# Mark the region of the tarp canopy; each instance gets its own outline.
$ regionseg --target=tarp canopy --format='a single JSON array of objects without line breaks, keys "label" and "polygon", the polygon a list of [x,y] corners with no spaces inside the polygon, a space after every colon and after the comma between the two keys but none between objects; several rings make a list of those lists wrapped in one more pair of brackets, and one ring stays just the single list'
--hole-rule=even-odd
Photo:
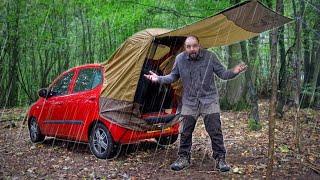
[{"label": "tarp canopy", "polygon": [[156,36],[158,37],[183,36],[194,35],[199,37],[202,47],[208,48],[229,45],[241,41],[246,40],[258,35],[260,33],[288,23],[291,19],[278,14],[265,6],[258,1],[245,1],[221,12],[213,16],[203,19],[199,21],[175,30]]},{"label": "tarp canopy", "polygon": [[[203,48],[217,47],[228,45],[251,38],[258,35],[262,32],[281,26],[291,21],[291,19],[278,14],[265,6],[258,1],[245,1],[219,13],[196,22],[174,30],[162,29],[147,29],[139,32],[128,38],[107,61],[103,63],[105,70],[105,79],[100,99],[100,114],[114,122],[130,129],[139,130],[146,130],[150,129],[141,119],[139,108],[139,104],[134,102],[134,99],[144,63],[147,58],[157,59],[167,52],[169,48],[157,48],[156,44],[160,44],[167,45],[173,42],[183,41],[187,35],[194,35],[198,37]],[[175,58],[170,58],[168,63],[172,65]]]}]

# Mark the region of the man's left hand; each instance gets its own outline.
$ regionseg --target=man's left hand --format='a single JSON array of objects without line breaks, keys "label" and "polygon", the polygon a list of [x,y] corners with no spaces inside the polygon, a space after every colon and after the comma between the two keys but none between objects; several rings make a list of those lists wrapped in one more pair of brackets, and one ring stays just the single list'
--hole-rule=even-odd
[{"label": "man's left hand", "polygon": [[233,68],[233,72],[236,74],[238,74],[242,72],[246,71],[247,67],[248,66],[244,63],[242,63],[237,65]]}]

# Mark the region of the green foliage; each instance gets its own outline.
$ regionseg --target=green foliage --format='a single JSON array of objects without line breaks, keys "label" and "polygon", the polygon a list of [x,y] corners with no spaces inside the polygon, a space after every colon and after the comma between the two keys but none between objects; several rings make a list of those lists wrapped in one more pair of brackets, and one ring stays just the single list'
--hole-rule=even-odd
[{"label": "green foliage", "polygon": [[248,110],[250,108],[250,104],[246,102],[246,101],[242,99],[243,100],[241,100],[237,103],[235,105],[233,109],[233,110],[237,111]]},{"label": "green foliage", "polygon": [[236,103],[234,104],[230,104],[228,101],[226,96],[224,96],[220,101],[220,103],[221,109],[226,110],[240,111],[244,110],[248,110],[250,108],[250,104],[247,102],[242,98]]},{"label": "green foliage", "polygon": [[248,121],[248,126],[249,130],[253,131],[257,131],[261,130],[262,126],[260,122],[255,121],[254,119],[250,118]]},{"label": "green foliage", "polygon": [[[193,0],[160,1],[150,0],[73,0],[69,1],[63,0],[50,1],[46,0],[32,1],[14,1],[6,0],[0,2],[0,83],[0,106],[4,106],[7,99],[6,95],[11,88],[15,89],[16,106],[25,105],[37,100],[37,90],[42,87],[47,87],[57,75],[71,67],[88,63],[98,63],[106,61],[126,38],[139,31],[148,28],[161,28],[174,29],[186,25],[217,13],[231,6],[231,1]],[[270,88],[269,78],[270,74],[270,58],[269,35],[267,31],[259,36],[258,57],[251,62],[256,68],[254,82],[257,88],[258,94],[268,93]],[[318,41],[314,28],[317,24],[318,14],[312,5],[306,2],[306,10],[304,14],[304,29],[311,32],[305,33],[302,39],[307,38],[313,41]],[[285,39],[286,49],[291,46],[295,40],[294,36],[295,25],[292,23],[285,27]],[[241,102],[231,106],[221,101],[223,109],[239,110],[248,108],[248,104]],[[285,15],[293,17],[292,1],[284,1],[284,7]],[[8,72],[15,72],[18,77],[14,86],[19,86],[18,88],[9,86],[12,79]],[[276,0],[263,0],[264,3],[271,4],[274,10]],[[16,53],[18,61],[12,66],[12,57]],[[219,50],[220,57],[228,57],[228,53]],[[288,68],[291,75],[294,68]],[[305,88],[303,92],[309,93]],[[18,25],[14,24],[17,20]]]},{"label": "green foliage", "polygon": [[221,109],[226,110],[231,110],[231,108],[225,96],[224,97],[220,99],[220,105]]},{"label": "green foliage", "polygon": [[312,89],[312,84],[308,84],[310,83],[306,84],[306,85],[302,87],[302,94],[304,95],[313,96],[311,95],[316,96],[320,96],[320,93],[316,91],[314,91],[313,87]]},{"label": "green foliage", "polygon": [[[1,79],[0,106],[5,106],[6,98],[5,93],[9,92],[11,79],[8,72],[12,71],[9,66],[12,61],[12,53],[14,48],[18,52],[17,65],[20,70],[14,69],[18,73],[19,81],[15,87],[15,93],[18,96],[15,102],[18,106],[29,104],[37,99],[37,90],[43,87],[47,87],[57,75],[71,67],[88,63],[97,63],[105,61],[110,57],[123,41],[133,34],[147,28],[161,28],[174,29],[191,23],[200,19],[214,14],[228,7],[229,1],[212,2],[211,0],[193,1],[180,0],[174,1],[165,1],[143,0],[136,1],[128,0],[79,0],[67,1],[63,0],[51,1],[44,0],[27,2],[21,1],[8,1],[0,1],[0,14],[1,12],[0,25],[1,29],[0,34],[0,73]],[[18,26],[14,24],[18,20]],[[15,42],[16,46],[11,45]],[[17,41],[14,36],[18,37]]]}]

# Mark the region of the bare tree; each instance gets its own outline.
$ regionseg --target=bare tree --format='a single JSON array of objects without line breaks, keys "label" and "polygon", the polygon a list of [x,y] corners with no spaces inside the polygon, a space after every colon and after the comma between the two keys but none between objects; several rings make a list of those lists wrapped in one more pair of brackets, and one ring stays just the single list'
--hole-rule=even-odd
[{"label": "bare tree", "polygon": [[297,12],[297,8],[295,0],[292,0],[293,9],[295,17],[296,17],[295,32],[296,39],[295,46],[295,53],[293,66],[294,72],[294,79],[293,83],[294,91],[295,96],[294,103],[296,109],[295,122],[295,139],[296,149],[299,154],[301,150],[300,139],[300,133],[301,135],[300,128],[300,120],[299,116],[300,106],[301,83],[301,73],[302,53],[302,43],[301,39],[302,19],[305,7],[304,1],[301,1],[300,8],[299,12]]},{"label": "bare tree", "polygon": [[[273,29],[270,33],[270,50],[271,58],[270,62],[271,66],[270,71],[272,88],[271,89],[271,97],[269,107],[269,134],[268,155],[267,177],[267,178],[271,180],[273,170],[274,154],[275,129],[276,119],[276,112],[277,90],[278,86],[277,77],[278,73],[277,72],[277,63],[278,59],[277,55],[278,41],[278,29]],[[276,11],[279,12],[280,8],[283,4],[282,0],[277,0],[276,3]],[[269,7],[271,7],[271,1],[269,1]]]},{"label": "bare tree", "polygon": [[[259,113],[258,102],[258,98],[257,93],[252,80],[252,70],[253,68],[249,65],[247,71],[245,72],[245,76],[248,90],[247,91],[249,96],[251,107],[251,109],[250,118],[255,120],[256,123],[259,123]],[[247,45],[246,41],[244,41],[240,43],[241,47],[242,57],[243,61],[247,64],[250,64],[249,61],[248,54]]]}]

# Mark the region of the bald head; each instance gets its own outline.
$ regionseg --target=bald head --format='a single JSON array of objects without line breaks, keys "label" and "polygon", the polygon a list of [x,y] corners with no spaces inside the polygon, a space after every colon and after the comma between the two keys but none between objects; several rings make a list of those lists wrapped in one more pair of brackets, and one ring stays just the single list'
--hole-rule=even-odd
[{"label": "bald head", "polygon": [[185,50],[191,59],[196,60],[198,56],[200,47],[199,41],[198,37],[194,36],[188,36],[185,41]]},{"label": "bald head", "polygon": [[198,37],[193,35],[189,35],[188,37],[187,35],[185,42],[188,41],[192,40],[196,40],[198,43],[199,45],[199,41],[200,42]]}]

